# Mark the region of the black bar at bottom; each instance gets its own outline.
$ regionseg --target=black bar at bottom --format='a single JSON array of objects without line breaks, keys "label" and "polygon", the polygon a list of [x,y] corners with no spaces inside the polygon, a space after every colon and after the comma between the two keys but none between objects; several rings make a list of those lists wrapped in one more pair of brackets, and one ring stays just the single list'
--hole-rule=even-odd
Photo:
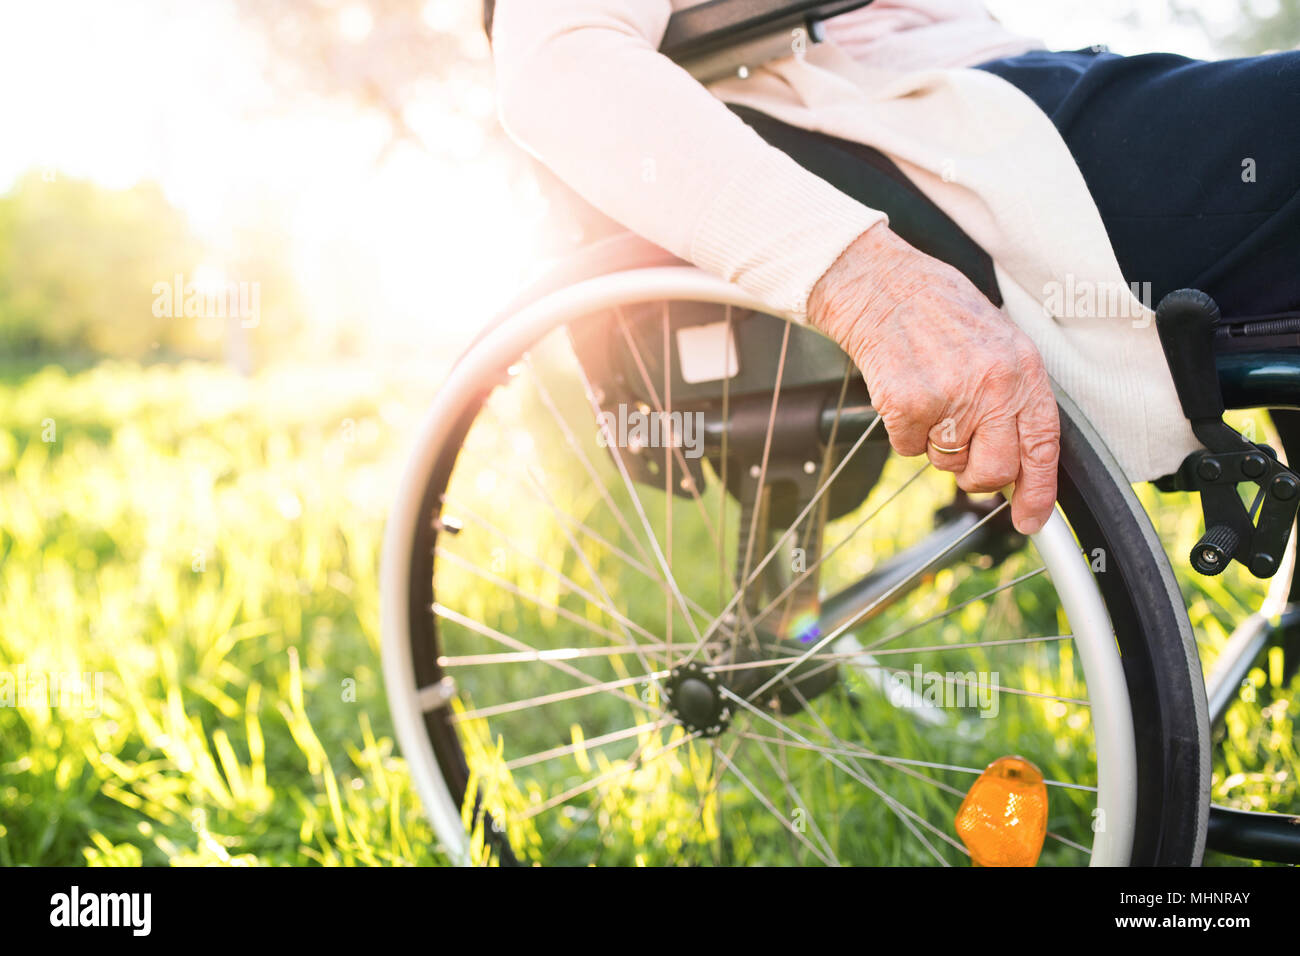
[{"label": "black bar at bottom", "polygon": [[1300,816],[1275,813],[1244,811],[1211,805],[1207,837],[1207,848],[1242,858],[1294,864],[1300,862]]}]

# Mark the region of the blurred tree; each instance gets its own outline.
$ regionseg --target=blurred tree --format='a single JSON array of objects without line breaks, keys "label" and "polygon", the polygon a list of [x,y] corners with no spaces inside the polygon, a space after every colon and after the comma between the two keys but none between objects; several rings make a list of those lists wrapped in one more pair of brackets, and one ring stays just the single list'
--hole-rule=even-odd
[{"label": "blurred tree", "polygon": [[1236,0],[1229,17],[1210,20],[1203,4],[1179,0],[1174,0],[1172,7],[1177,17],[1187,22],[1197,23],[1226,55],[1243,56],[1300,48],[1300,0]]},{"label": "blurred tree", "polygon": [[146,183],[125,191],[113,191],[51,173],[32,173],[23,178],[0,203],[0,344],[6,355],[47,353],[68,350],[139,356],[158,348],[192,349],[192,326],[152,316],[152,283],[176,272],[189,272],[201,255],[182,216],[169,205],[156,185]]},{"label": "blurred tree", "polygon": [[391,140],[377,162],[396,144],[405,140],[435,154],[464,158],[462,144],[449,141],[445,122],[430,125],[441,133],[427,133],[420,117],[422,110],[435,106],[444,121],[448,112],[474,124],[490,139],[504,136],[496,122],[491,97],[492,74],[489,49],[482,31],[480,6],[477,0],[235,0],[242,19],[267,43],[267,77],[283,92],[320,96],[350,103],[383,116],[390,124]]},{"label": "blurred tree", "polygon": [[[460,163],[490,160],[501,168],[502,189],[520,196],[540,188],[544,197],[566,193],[556,179],[509,139],[497,120],[490,46],[484,32],[482,0],[235,0],[242,19],[267,45],[266,76],[282,95],[286,108],[293,108],[296,97],[315,96],[346,103],[386,119],[391,136],[374,160],[377,167],[402,143],[412,144],[437,159]],[[544,253],[559,254],[595,228],[589,220],[604,221],[581,203],[553,202],[545,224],[538,227],[536,246]]]},{"label": "blurred tree", "polygon": [[216,288],[201,289],[202,301],[195,299],[195,283],[221,280],[224,273],[246,282],[248,305],[253,305],[252,283],[256,283],[256,320],[241,321],[241,328],[263,349],[278,348],[290,341],[301,325],[292,284],[284,265],[284,251],[266,244],[244,246],[239,261],[213,263],[210,251],[193,235],[184,216],[169,203],[156,183],[143,183],[126,190],[112,190],[50,172],[33,172],[22,178],[0,202],[0,355],[7,357],[76,352],[140,359],[156,355],[219,357],[226,346],[229,322],[213,305],[237,301]]}]

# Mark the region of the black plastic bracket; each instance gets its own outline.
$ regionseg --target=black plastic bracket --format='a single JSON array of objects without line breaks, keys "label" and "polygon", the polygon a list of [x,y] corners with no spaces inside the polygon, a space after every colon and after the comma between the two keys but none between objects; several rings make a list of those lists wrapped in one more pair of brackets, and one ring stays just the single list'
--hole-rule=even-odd
[{"label": "black plastic bracket", "polygon": [[[1189,454],[1173,477],[1156,483],[1163,490],[1190,490],[1200,492],[1206,531],[1191,551],[1190,562],[1199,573],[1210,575],[1221,573],[1234,558],[1259,578],[1270,578],[1279,568],[1300,503],[1300,476],[1281,463],[1270,446],[1250,442],[1221,420],[1225,409],[1214,357],[1214,336],[1221,317],[1213,299],[1199,290],[1183,289],[1167,294],[1156,307],[1157,328],[1183,410],[1205,450]],[[1239,484],[1250,482],[1258,488],[1249,510],[1238,491]]]}]

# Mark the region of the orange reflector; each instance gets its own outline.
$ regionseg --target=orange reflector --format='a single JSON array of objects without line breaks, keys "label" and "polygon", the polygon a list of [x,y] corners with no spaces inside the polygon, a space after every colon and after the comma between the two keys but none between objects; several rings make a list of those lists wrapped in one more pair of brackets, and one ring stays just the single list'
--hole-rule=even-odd
[{"label": "orange reflector", "polygon": [[974,863],[981,866],[1034,866],[1038,858],[1045,838],[1048,807],[1047,790],[1041,773],[1034,764],[1019,756],[1004,756],[990,763],[968,791],[955,819],[957,834],[970,852]]}]

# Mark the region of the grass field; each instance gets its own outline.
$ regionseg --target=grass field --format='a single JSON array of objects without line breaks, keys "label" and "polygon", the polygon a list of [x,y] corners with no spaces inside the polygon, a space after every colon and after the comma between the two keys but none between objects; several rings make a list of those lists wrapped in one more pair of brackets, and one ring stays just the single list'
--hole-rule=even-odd
[{"label": "grass field", "polygon": [[[393,744],[378,655],[378,560],[385,513],[415,423],[436,387],[437,373],[281,367],[248,381],[214,365],[136,367],[106,363],[79,371],[10,369],[0,389],[0,673],[103,674],[102,694],[84,695],[89,706],[0,706],[0,864],[426,865],[443,863]],[[1295,726],[1300,681],[1283,687],[1280,656],[1274,655],[1252,677],[1216,751],[1214,798],[1235,807],[1300,810]],[[1226,637],[1225,625],[1258,600],[1262,588],[1236,569],[1211,581],[1191,576],[1184,555],[1199,531],[1199,514],[1162,497],[1156,521],[1174,557],[1207,665]]]}]

